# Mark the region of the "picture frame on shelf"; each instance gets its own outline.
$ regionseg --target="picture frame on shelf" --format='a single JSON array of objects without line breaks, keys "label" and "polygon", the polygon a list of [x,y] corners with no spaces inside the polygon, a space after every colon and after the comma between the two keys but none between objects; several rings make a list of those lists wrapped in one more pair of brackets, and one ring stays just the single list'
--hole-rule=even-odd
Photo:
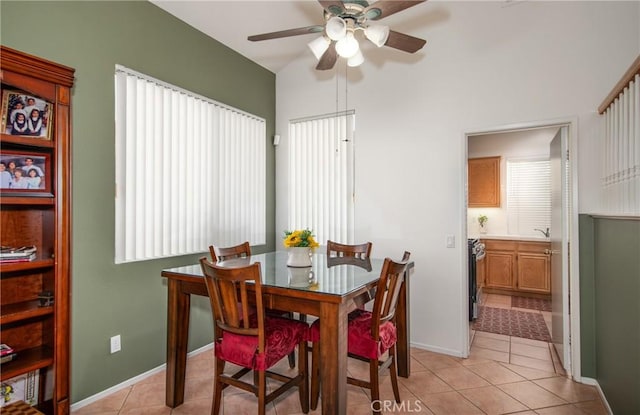
[{"label": "picture frame on shelf", "polygon": [[23,91],[4,89],[2,92],[2,99],[0,125],[0,131],[5,134],[15,136],[29,137],[38,139],[49,140],[51,139],[53,128],[53,105],[49,102]]},{"label": "picture frame on shelf", "polygon": [[52,183],[51,156],[49,153],[30,150],[10,150],[3,148],[0,151],[0,195],[5,196],[29,196],[52,197]]}]

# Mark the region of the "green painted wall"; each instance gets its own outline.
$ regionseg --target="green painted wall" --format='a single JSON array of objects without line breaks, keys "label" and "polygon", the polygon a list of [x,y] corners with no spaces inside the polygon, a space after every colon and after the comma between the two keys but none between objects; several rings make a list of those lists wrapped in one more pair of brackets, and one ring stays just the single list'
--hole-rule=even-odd
[{"label": "green painted wall", "polygon": [[[160,276],[161,269],[197,262],[198,255],[121,265],[114,265],[114,67],[119,64],[265,118],[267,122],[267,246],[255,247],[256,253],[275,249],[275,199],[275,156],[271,140],[275,127],[275,75],[187,25],[146,1],[119,1],[103,2],[89,1],[57,2],[9,1],[0,2],[0,39],[4,45],[75,68],[76,82],[72,94],[73,150],[73,179],[72,378],[72,403],[81,400],[165,363],[166,307],[167,286]],[[202,299],[192,302],[192,322],[189,345],[191,350],[211,342],[212,334],[209,304]],[[109,354],[109,338],[116,334],[122,335],[122,352]]]},{"label": "green painted wall", "polygon": [[[583,347],[583,364],[588,363],[583,371],[584,376],[594,377],[601,387],[615,415],[640,414],[640,329],[640,220],[581,217],[580,224],[581,261],[591,254],[593,259],[589,265],[581,264],[581,319],[592,318],[592,324],[582,321],[581,329],[587,328],[587,333],[582,333]],[[582,273],[583,268],[587,271],[586,279]]]},{"label": "green painted wall", "polygon": [[581,375],[587,377],[596,379],[595,330],[595,307],[594,252],[593,219],[590,215],[579,215],[579,245],[580,249],[579,256],[580,290],[580,309],[581,359]]}]

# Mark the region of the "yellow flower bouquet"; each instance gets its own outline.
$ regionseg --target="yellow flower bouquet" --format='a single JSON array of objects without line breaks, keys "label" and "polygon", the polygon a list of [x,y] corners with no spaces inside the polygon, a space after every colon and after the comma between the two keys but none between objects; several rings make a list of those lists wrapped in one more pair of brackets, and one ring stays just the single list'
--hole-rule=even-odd
[{"label": "yellow flower bouquet", "polygon": [[303,230],[285,231],[284,236],[283,245],[288,248],[295,247],[308,247],[313,249],[319,246],[319,243],[315,239],[312,231],[308,229]]}]

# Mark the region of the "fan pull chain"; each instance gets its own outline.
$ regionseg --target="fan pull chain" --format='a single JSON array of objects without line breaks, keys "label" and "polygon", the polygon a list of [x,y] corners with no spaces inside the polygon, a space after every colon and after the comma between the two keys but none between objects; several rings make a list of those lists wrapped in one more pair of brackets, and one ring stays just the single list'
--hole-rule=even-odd
[{"label": "fan pull chain", "polygon": [[345,120],[345,135],[343,140],[341,141],[348,142],[349,142],[348,133],[348,124],[347,120],[348,108],[348,72],[347,74],[348,68],[348,64],[345,64],[345,110],[344,114]]},{"label": "fan pull chain", "polygon": [[[336,110],[334,122],[335,124],[336,132],[335,137],[339,139],[340,131],[340,126],[339,128],[340,123],[339,118],[339,79],[338,65],[335,66],[336,70]],[[336,146],[336,147],[336,152],[338,152],[340,147]]]}]

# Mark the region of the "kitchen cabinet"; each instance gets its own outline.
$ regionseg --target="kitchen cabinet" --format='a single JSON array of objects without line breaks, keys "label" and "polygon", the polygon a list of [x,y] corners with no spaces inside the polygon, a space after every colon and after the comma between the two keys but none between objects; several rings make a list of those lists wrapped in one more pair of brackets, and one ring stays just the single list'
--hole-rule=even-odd
[{"label": "kitchen cabinet", "polygon": [[500,167],[501,157],[495,157],[473,158],[468,160],[468,207],[472,208],[483,207],[500,207]]},{"label": "kitchen cabinet", "polygon": [[484,240],[481,242],[485,243],[485,286],[488,288],[494,288],[501,289],[512,290],[516,287],[514,275],[516,257],[516,251],[517,243],[512,241],[494,240]]},{"label": "kitchen cabinet", "polygon": [[[36,99],[36,107],[47,114],[46,123],[47,133],[41,136],[11,135],[8,128],[0,132],[2,160],[9,164],[38,166],[38,184],[33,187],[13,187],[19,174],[14,174],[10,185],[2,184],[0,204],[1,244],[8,247],[36,246],[35,256],[18,261],[5,260],[0,265],[0,338],[17,352],[15,359],[1,363],[0,377],[2,382],[30,373],[39,372],[39,380],[37,409],[49,415],[67,415],[70,410],[69,370],[70,354],[71,193],[71,146],[70,103],[74,74],[74,69],[1,46],[0,77],[3,92],[14,97],[12,104],[27,97]],[[37,102],[46,103],[41,109]]]},{"label": "kitchen cabinet", "polygon": [[496,240],[488,239],[482,241],[485,245],[485,261],[484,274],[485,288],[498,293],[503,292],[507,294],[520,293],[526,293],[550,295],[550,261],[548,251],[550,247],[550,242],[542,242],[507,240]]},{"label": "kitchen cabinet", "polygon": [[522,291],[550,294],[550,260],[548,252],[550,248],[550,244],[546,242],[520,242],[518,245],[518,256],[517,260],[518,268],[518,277],[517,290]]}]

